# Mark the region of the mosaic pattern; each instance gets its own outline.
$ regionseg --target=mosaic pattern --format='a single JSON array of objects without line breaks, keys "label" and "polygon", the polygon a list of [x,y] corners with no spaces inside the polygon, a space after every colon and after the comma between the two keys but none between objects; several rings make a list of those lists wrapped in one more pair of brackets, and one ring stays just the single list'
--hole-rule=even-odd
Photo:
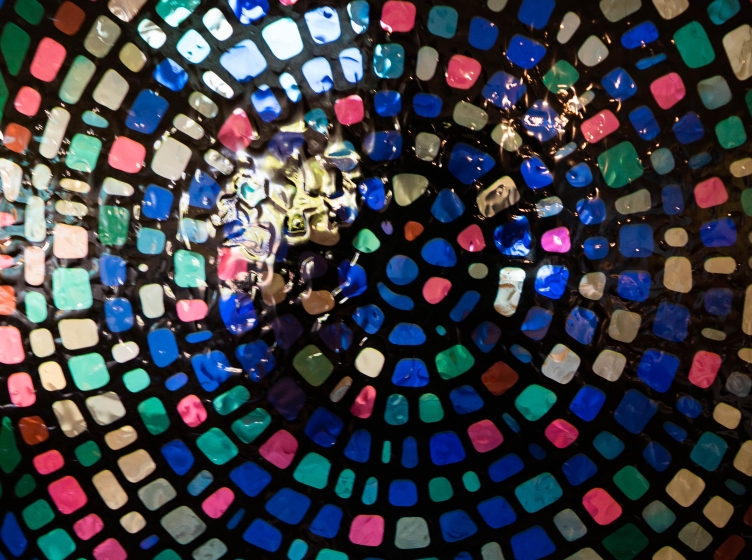
[{"label": "mosaic pattern", "polygon": [[0,558],[214,560],[219,558],[537,560],[745,558],[750,534],[752,307],[748,245],[752,240],[752,162],[745,133],[752,122],[752,5],[742,0],[715,0],[690,7],[688,0],[523,0],[436,4],[419,1],[316,3],[277,0],[0,0],[0,108],[2,112],[0,295],[0,461]]}]

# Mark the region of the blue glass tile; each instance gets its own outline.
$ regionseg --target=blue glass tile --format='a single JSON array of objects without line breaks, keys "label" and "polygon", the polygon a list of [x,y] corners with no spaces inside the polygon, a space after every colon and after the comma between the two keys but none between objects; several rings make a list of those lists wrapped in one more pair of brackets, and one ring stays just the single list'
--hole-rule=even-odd
[{"label": "blue glass tile", "polygon": [[250,460],[234,468],[230,473],[230,478],[244,494],[250,497],[257,497],[268,485],[272,479],[271,474]]},{"label": "blue glass tile", "polygon": [[583,244],[583,251],[586,257],[591,260],[598,260],[607,257],[610,247],[608,239],[604,237],[599,236],[597,237],[591,237],[585,240]]},{"label": "blue glass tile", "polygon": [[314,412],[309,419],[306,425],[304,432],[314,443],[325,448],[331,447],[335,445],[338,437],[344,426],[343,421],[337,416],[323,407],[318,407]]},{"label": "blue glass tile", "polygon": [[142,90],[137,96],[127,114],[125,122],[126,127],[132,130],[146,134],[151,134],[156,131],[169,106],[168,101],[154,92],[149,90]]},{"label": "blue glass tile", "polygon": [[493,169],[495,165],[495,160],[491,155],[463,143],[457,143],[452,149],[448,165],[449,171],[462,183],[468,185],[472,183]]},{"label": "blue glass tile", "polygon": [[556,548],[553,542],[543,528],[539,526],[535,526],[531,528],[516,534],[511,537],[511,545],[514,556],[516,560],[538,560],[547,556],[555,552]]},{"label": "blue glass tile", "polygon": [[518,12],[517,16],[520,22],[535,29],[543,29],[547,24],[555,6],[555,0],[523,0]]},{"label": "blue glass tile", "polygon": [[348,82],[354,84],[362,80],[364,74],[363,63],[363,56],[360,50],[356,46],[342,50],[339,54],[339,60],[343,75]]},{"label": "blue glass tile", "polygon": [[272,525],[265,521],[260,519],[255,519],[244,533],[243,538],[245,541],[269,552],[276,552],[282,544],[282,533]]},{"label": "blue glass tile", "polygon": [[228,0],[230,8],[242,25],[248,25],[262,18],[268,13],[269,9],[268,0]]},{"label": "blue glass tile", "polygon": [[276,364],[276,358],[267,344],[261,340],[257,340],[245,344],[239,345],[236,349],[235,354],[242,367],[252,381],[258,382],[274,369]]},{"label": "blue glass tile", "polygon": [[628,224],[621,227],[619,231],[619,250],[623,256],[635,258],[638,257],[644,258],[650,256],[654,250],[653,232],[651,226],[646,224]]},{"label": "blue glass tile", "polygon": [[569,408],[573,413],[584,421],[589,422],[595,419],[601,410],[606,399],[605,393],[596,387],[589,385],[585,385],[580,389],[571,402]]},{"label": "blue glass tile", "polygon": [[586,455],[581,453],[573,456],[563,463],[562,468],[563,472],[569,483],[573,486],[579,486],[588,480],[597,473],[597,465]]},{"label": "blue glass tile", "polygon": [[664,472],[669,467],[672,457],[669,451],[664,446],[657,442],[650,442],[643,451],[643,457],[657,472]]},{"label": "blue glass tile", "polygon": [[380,330],[385,318],[384,313],[376,305],[370,304],[357,308],[353,316],[353,321],[369,334],[375,334]]},{"label": "blue glass tile", "polygon": [[649,273],[645,271],[634,270],[626,271],[619,275],[617,286],[617,292],[620,297],[626,300],[642,302],[646,300],[650,295],[651,281],[651,277]]},{"label": "blue glass tile", "polygon": [[588,164],[584,162],[581,162],[570,168],[566,175],[567,182],[574,187],[579,188],[586,187],[592,182],[593,178],[592,172]]},{"label": "blue glass tile", "polygon": [[525,114],[522,121],[523,126],[536,138],[541,142],[545,142],[553,138],[564,131],[562,123],[559,116],[547,102],[542,100],[536,100]]},{"label": "blue glass tile", "polygon": [[311,500],[306,496],[289,488],[282,488],[271,497],[266,503],[265,507],[266,511],[282,522],[292,525],[296,525],[300,523],[305,516],[311,504]]},{"label": "blue glass tile", "polygon": [[733,300],[733,293],[730,289],[724,288],[712,288],[705,293],[704,300],[704,307],[707,312],[714,315],[725,316],[731,311]]},{"label": "blue glass tile", "polygon": [[161,453],[167,463],[170,467],[177,475],[182,476],[186,474],[192,467],[194,463],[194,456],[188,447],[183,441],[176,439],[164,444],[161,449]]},{"label": "blue glass tile", "polygon": [[251,97],[251,103],[261,119],[265,122],[272,122],[278,118],[282,112],[282,107],[271,89],[267,85],[262,85],[254,91]]},{"label": "blue glass tile", "polygon": [[457,258],[454,249],[450,243],[441,238],[434,238],[426,243],[421,250],[421,257],[428,263],[435,266],[446,267],[451,267],[456,264]]},{"label": "blue glass tile", "polygon": [[651,140],[658,136],[660,132],[660,127],[653,113],[649,107],[645,106],[641,106],[633,110],[629,113],[629,119],[637,134],[644,140]]},{"label": "blue glass tile", "polygon": [[652,330],[655,335],[673,342],[682,342],[687,336],[690,317],[690,313],[689,309],[682,305],[664,302],[659,305],[655,317]]},{"label": "blue glass tile", "polygon": [[467,513],[462,510],[455,510],[442,514],[439,519],[443,539],[447,542],[454,542],[462,540],[472,536],[477,533],[478,529],[476,525]]},{"label": "blue glass tile", "polygon": [[333,538],[338,534],[343,515],[343,511],[338,507],[330,504],[326,504],[321,509],[311,523],[309,529],[312,533],[325,538]]},{"label": "blue glass tile", "polygon": [[344,451],[344,455],[351,460],[360,463],[366,463],[370,457],[371,437],[370,433],[367,430],[361,429],[354,432],[350,438]]},{"label": "blue glass tile", "polygon": [[704,135],[704,129],[699,117],[698,113],[690,112],[681,117],[673,126],[672,129],[677,139],[683,144],[688,144],[700,140]]},{"label": "blue glass tile", "polygon": [[395,480],[391,482],[389,489],[388,498],[390,504],[397,507],[409,507],[415,505],[418,501],[417,485],[410,480]]},{"label": "blue glass tile", "polygon": [[550,171],[540,158],[535,156],[530,158],[526,158],[520,167],[521,173],[526,184],[533,190],[545,187],[553,183],[553,177]]},{"label": "blue glass tile", "polygon": [[651,21],[647,21],[633,27],[622,35],[621,40],[622,45],[628,49],[633,49],[641,47],[656,41],[659,37],[659,32],[656,26]]},{"label": "blue glass tile", "polygon": [[391,90],[377,92],[374,96],[374,109],[379,116],[388,117],[399,115],[402,109],[402,105],[401,96],[399,92]]},{"label": "blue glass tile", "polygon": [[574,307],[567,318],[565,325],[565,332],[581,344],[591,344],[599,321],[595,313],[583,307]]},{"label": "blue glass tile", "polygon": [[679,366],[679,359],[674,355],[655,349],[649,349],[643,355],[637,369],[637,375],[641,379],[649,386],[659,392],[664,392],[669,389]]},{"label": "blue glass tile", "polygon": [[633,434],[637,434],[641,433],[657,411],[657,404],[637,390],[632,389],[627,392],[621,400],[614,413],[614,419],[629,432]]},{"label": "blue glass tile", "polygon": [[465,207],[461,200],[453,190],[449,189],[442,189],[436,197],[431,207],[431,214],[439,221],[443,223],[450,223],[458,218],[464,213]]},{"label": "blue glass tile", "polygon": [[517,517],[511,505],[502,496],[496,496],[480,502],[477,507],[479,513],[488,526],[494,529],[498,529],[505,526],[510,525],[516,521]]},{"label": "blue glass tile", "polygon": [[171,330],[166,328],[161,328],[149,332],[147,339],[149,348],[152,358],[154,364],[159,367],[167,367],[179,358],[179,350],[175,336]]},{"label": "blue glass tile", "polygon": [[491,77],[482,90],[483,97],[498,107],[504,109],[508,109],[517,103],[524,95],[526,91],[526,86],[521,79],[502,71],[496,71]]},{"label": "blue glass tile", "polygon": [[528,337],[534,340],[540,340],[544,338],[547,333],[553,318],[552,312],[537,306],[530,308],[520,328],[523,333]]},{"label": "blue glass tile", "polygon": [[684,414],[690,418],[696,418],[703,412],[703,407],[701,403],[693,398],[685,395],[684,395],[677,398],[676,408],[683,414]]},{"label": "blue glass tile", "polygon": [[104,305],[105,309],[105,317],[108,330],[114,333],[124,332],[131,329],[135,323],[132,306],[129,300],[125,298],[113,298],[105,301]]},{"label": "blue glass tile", "polygon": [[433,463],[438,466],[452,464],[460,462],[465,459],[465,451],[459,438],[455,432],[451,431],[447,431],[434,434],[430,440],[430,455]]},{"label": "blue glass tile", "polygon": [[580,221],[585,225],[596,225],[602,223],[607,218],[607,210],[604,201],[600,198],[585,198],[580,200],[576,204],[576,208]]},{"label": "blue glass tile", "polygon": [[675,215],[683,213],[684,209],[684,198],[681,189],[678,185],[667,185],[662,190],[662,203],[664,212],[669,215]]},{"label": "blue glass tile", "polygon": [[524,216],[513,216],[509,221],[498,227],[494,230],[494,242],[498,250],[504,255],[512,257],[526,257],[530,252],[532,244],[532,235],[528,218]]},{"label": "blue glass tile", "polygon": [[464,385],[450,391],[449,398],[456,413],[462,415],[472,413],[482,408],[484,403],[482,399],[475,390],[474,388],[469,385]]},{"label": "blue glass tile", "polygon": [[427,118],[436,118],[441,112],[443,102],[439,96],[427,93],[417,93],[413,99],[413,108],[417,115]]},{"label": "blue glass tile", "polygon": [[99,263],[100,277],[101,281],[104,285],[112,287],[121,286],[125,284],[126,276],[126,262],[120,257],[108,254],[102,254]]},{"label": "blue glass tile", "polygon": [[601,81],[604,88],[613,99],[622,102],[628,99],[637,93],[637,85],[624,68],[616,68],[604,76]]},{"label": "blue glass tile", "polygon": [[398,131],[376,131],[378,132],[369,133],[365,138],[363,145],[365,151],[372,160],[377,162],[394,160],[401,156],[402,148],[402,134]]},{"label": "blue glass tile", "polygon": [[422,345],[427,340],[424,332],[418,325],[406,323],[399,323],[391,331],[388,339],[390,343],[401,346],[417,346]]},{"label": "blue glass tile", "polygon": [[489,476],[493,482],[500,482],[509,478],[522,471],[524,467],[523,461],[515,454],[509,454],[492,463],[488,469]]},{"label": "blue glass tile", "polygon": [[459,322],[464,320],[470,314],[481,299],[481,295],[476,291],[466,291],[461,297],[453,309],[450,311],[449,316],[452,321]]},{"label": "blue glass tile", "polygon": [[509,45],[506,52],[506,56],[509,61],[523,69],[528,70],[535,67],[545,55],[547,51],[546,47],[536,41],[520,35],[514,35],[510,41]]},{"label": "blue glass tile", "polygon": [[168,58],[157,65],[153,73],[154,79],[159,83],[172,91],[177,92],[181,91],[187,83],[189,78],[187,73],[178,63],[173,60]]},{"label": "blue glass tile", "polygon": [[535,291],[541,295],[550,299],[557,299],[561,298],[566,290],[566,286],[569,276],[569,272],[568,268],[562,265],[543,265],[537,271],[534,285]]},{"label": "blue glass tile", "polygon": [[727,217],[707,222],[700,227],[700,236],[703,243],[706,247],[726,247],[734,245],[737,235],[736,226],[732,218]]},{"label": "blue glass tile", "polygon": [[468,40],[470,45],[480,50],[488,50],[494,46],[499,34],[499,29],[494,23],[484,18],[476,16],[470,22],[470,26],[468,36]]}]

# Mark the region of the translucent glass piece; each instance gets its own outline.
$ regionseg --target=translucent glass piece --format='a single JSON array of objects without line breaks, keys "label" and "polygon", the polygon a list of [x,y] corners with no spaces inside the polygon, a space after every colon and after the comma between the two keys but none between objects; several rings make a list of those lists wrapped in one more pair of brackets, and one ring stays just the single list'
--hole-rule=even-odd
[{"label": "translucent glass piece", "polygon": [[341,32],[338,15],[334,7],[324,6],[307,12],[304,16],[308,29],[314,42],[318,44],[325,44],[335,41],[340,38]]},{"label": "translucent glass piece", "polygon": [[333,88],[333,76],[331,67],[328,61],[324,57],[319,57],[310,60],[303,65],[302,70],[303,74],[307,81],[310,88],[316,93],[323,93]]},{"label": "translucent glass piece", "polygon": [[200,33],[193,29],[189,29],[178,42],[176,48],[181,55],[192,64],[197,64],[203,61],[211,53],[211,48],[207,41],[202,37]]},{"label": "translucent glass piece", "polygon": [[283,60],[287,60],[299,54],[303,51],[303,43],[297,26],[293,20],[289,18],[282,18],[266,26],[262,31],[262,37],[276,58]]},{"label": "translucent glass piece", "polygon": [[231,25],[227,20],[221,10],[215,7],[210,9],[203,17],[202,21],[209,32],[219,41],[223,41],[229,38],[233,34],[233,29]]},{"label": "translucent glass piece", "polygon": [[343,74],[346,80],[351,83],[356,83],[363,78],[363,56],[358,48],[353,47],[341,51],[339,55],[339,61],[342,68]]}]

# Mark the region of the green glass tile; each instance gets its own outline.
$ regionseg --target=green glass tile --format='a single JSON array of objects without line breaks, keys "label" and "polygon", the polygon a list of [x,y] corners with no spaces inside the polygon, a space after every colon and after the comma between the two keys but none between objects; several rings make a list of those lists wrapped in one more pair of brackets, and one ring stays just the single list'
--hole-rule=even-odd
[{"label": "green glass tile", "polygon": [[732,116],[717,123],[715,129],[716,135],[721,146],[725,149],[730,149],[744,145],[746,143],[747,137],[744,125],[741,119],[736,116]]},{"label": "green glass tile", "polygon": [[382,448],[381,459],[382,463],[387,464],[391,461],[391,442],[387,440],[388,441],[384,441]]},{"label": "green glass tile", "polygon": [[598,157],[598,166],[608,186],[612,188],[620,188],[625,186],[643,175],[643,169],[642,164],[637,152],[632,143],[625,141],[601,153]]},{"label": "green glass tile", "polygon": [[335,492],[340,498],[345,499],[349,498],[352,494],[356,476],[353,470],[345,469],[339,475],[335,488]]},{"label": "green glass tile", "polygon": [[87,467],[94,465],[102,458],[102,453],[96,441],[90,440],[76,447],[74,452],[77,459],[82,466]]},{"label": "green glass tile", "polygon": [[152,435],[159,435],[168,429],[170,424],[166,409],[160,399],[156,397],[152,397],[139,403],[137,409],[146,428]]},{"label": "green glass tile", "polygon": [[76,545],[72,538],[65,530],[58,528],[42,536],[37,539],[37,545],[48,560],[63,560],[75,551]]},{"label": "green glass tile", "polygon": [[557,399],[556,395],[551,391],[537,384],[532,384],[523,390],[515,400],[515,406],[520,413],[528,420],[535,421],[544,416],[553,406]]},{"label": "green glass tile", "polygon": [[374,477],[369,477],[366,482],[364,486],[363,491],[361,498],[362,503],[366,505],[371,505],[375,503],[377,499],[378,495],[378,488],[379,484],[377,479]]},{"label": "green glass tile", "polygon": [[614,475],[613,480],[617,487],[631,500],[636,500],[643,496],[648,490],[650,485],[647,479],[633,466],[625,466]]},{"label": "green glass tile", "polygon": [[437,502],[443,502],[452,498],[453,494],[453,489],[449,479],[442,477],[438,477],[430,480],[429,483],[429,496],[432,501]]},{"label": "green glass tile", "polygon": [[38,25],[42,20],[44,16],[45,10],[42,4],[36,0],[17,0],[14,7],[15,13],[32,25]]},{"label": "green glass tile", "polygon": [[75,134],[72,139],[65,160],[66,166],[71,169],[88,173],[95,171],[98,159],[102,149],[102,142],[98,138],[83,134]]},{"label": "green glass tile", "polygon": [[74,382],[77,388],[83,391],[88,391],[98,389],[106,385],[110,380],[110,375],[103,357],[97,353],[91,353],[72,357],[68,360],[68,367]]},{"label": "green glass tile", "polygon": [[127,240],[130,215],[129,209],[122,207],[105,205],[100,208],[98,233],[100,241],[103,245],[114,246],[121,246],[125,244]]},{"label": "green glass tile", "polygon": [[3,116],[5,107],[10,96],[10,92],[6,83],[4,77],[0,71],[0,119]]},{"label": "green glass tile", "polygon": [[194,252],[183,250],[177,250],[174,256],[174,269],[175,281],[178,286],[183,288],[196,287],[200,287],[206,285],[205,266],[205,261],[203,256]]},{"label": "green glass tile", "polygon": [[33,477],[29,474],[24,474],[19,480],[16,484],[14,488],[14,493],[18,498],[22,498],[28,495],[36,489],[36,483]]},{"label": "green glass tile", "polygon": [[642,510],[642,515],[648,525],[657,533],[663,533],[676,521],[676,515],[662,502],[657,500],[652,502]]},{"label": "green glass tile", "polygon": [[153,560],[182,560],[182,558],[174,551],[170,549],[167,549],[154,556]]},{"label": "green glass tile", "polygon": [[348,555],[342,552],[337,551],[326,548],[320,550],[314,560],[349,560]]},{"label": "green glass tile", "polygon": [[697,68],[705,66],[711,63],[715,58],[715,54],[711,43],[701,23],[697,21],[692,21],[676,31],[673,38],[677,48],[685,64],[690,68]]},{"label": "green glass tile", "polygon": [[440,400],[434,393],[422,394],[419,400],[419,416],[422,422],[427,423],[434,423],[442,420],[444,416],[443,408]]},{"label": "green glass tile", "polygon": [[7,23],[3,29],[0,39],[0,50],[6,62],[9,73],[13,76],[17,76],[22,67],[31,42],[30,36],[22,29],[14,23]]},{"label": "green glass tile", "polygon": [[560,60],[555,63],[543,77],[543,83],[551,92],[556,93],[567,90],[576,83],[579,78],[579,73],[574,66],[565,60]]},{"label": "green glass tile", "polygon": [[128,372],[123,375],[123,382],[127,390],[134,393],[139,392],[147,388],[150,384],[150,377],[146,371],[141,368],[137,368]]},{"label": "green glass tile", "polygon": [[212,428],[197,438],[196,443],[197,447],[202,451],[207,458],[215,464],[222,465],[228,462],[238,454],[238,448],[220,428]]},{"label": "green glass tile", "polygon": [[30,291],[26,293],[24,300],[27,318],[34,323],[43,323],[47,318],[47,304],[45,296],[42,293]]},{"label": "green glass tile", "polygon": [[22,516],[29,529],[34,530],[40,529],[52,521],[55,516],[54,512],[47,501],[43,499],[39,499],[28,506],[22,511]]},{"label": "green glass tile", "polygon": [[747,189],[741,192],[741,201],[743,210],[748,216],[752,216],[752,189]]},{"label": "green glass tile", "polygon": [[303,560],[308,551],[308,544],[304,541],[300,539],[295,539],[291,544],[289,549],[287,555],[288,560]]},{"label": "green glass tile", "polygon": [[52,279],[53,301],[56,308],[65,311],[81,310],[91,308],[93,301],[89,273],[85,269],[79,268],[56,268],[52,274]]},{"label": "green glass tile", "polygon": [[468,371],[474,364],[474,358],[464,345],[458,344],[438,353],[435,358],[436,367],[442,379],[451,379],[460,375]]},{"label": "green glass tile", "polygon": [[315,387],[322,385],[333,371],[333,366],[329,359],[323,354],[319,348],[314,345],[308,345],[299,352],[293,359],[293,366],[308,383]]},{"label": "green glass tile", "polygon": [[76,104],[81,98],[96,70],[96,65],[91,61],[82,55],[78,55],[74,59],[61,85],[59,93],[59,97],[64,103]]},{"label": "green glass tile", "polygon": [[379,249],[380,245],[380,241],[372,231],[368,229],[362,229],[353,240],[352,243],[355,249],[363,253],[372,253]]},{"label": "green glass tile", "polygon": [[227,415],[238,409],[250,399],[250,393],[244,386],[239,385],[220,395],[214,399],[213,404],[216,411],[221,415]]},{"label": "green glass tile", "polygon": [[481,486],[480,480],[477,474],[472,471],[465,472],[462,477],[462,480],[465,487],[469,492],[475,492],[479,490]]},{"label": "green glass tile", "polygon": [[243,443],[250,444],[267,428],[271,421],[270,414],[261,408],[257,408],[231,424],[231,428],[233,432]]},{"label": "green glass tile", "polygon": [[159,0],[156,6],[156,13],[172,27],[176,27],[182,23],[200,4],[202,0]]},{"label": "green glass tile", "polygon": [[6,474],[12,473],[21,461],[21,455],[17,446],[16,439],[13,429],[13,424],[10,418],[4,417],[0,423],[0,470]]},{"label": "green glass tile", "polygon": [[305,455],[294,471],[293,478],[302,484],[318,489],[326,488],[331,467],[330,461],[319,454],[311,452]]},{"label": "green glass tile", "polygon": [[614,556],[615,560],[631,560],[636,557],[648,546],[649,542],[645,535],[633,524],[629,523],[616,531],[607,537],[602,542],[603,546]]}]

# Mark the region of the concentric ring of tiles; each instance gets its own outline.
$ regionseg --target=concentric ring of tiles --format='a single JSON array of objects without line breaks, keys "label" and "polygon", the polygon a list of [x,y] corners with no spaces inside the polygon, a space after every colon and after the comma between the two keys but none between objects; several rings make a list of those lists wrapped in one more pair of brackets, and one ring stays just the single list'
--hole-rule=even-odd
[{"label": "concentric ring of tiles", "polygon": [[271,0],[143,0],[75,1],[0,0],[3,119],[0,285],[0,378],[7,387],[0,426],[0,558],[197,558],[445,558],[494,560],[744,558],[752,518],[747,491],[752,470],[749,409],[752,317],[748,259],[751,161],[746,134],[751,115],[752,5],[731,0],[690,7],[686,0],[610,0],[589,4],[543,0],[436,5],[403,1],[319,5]]}]

